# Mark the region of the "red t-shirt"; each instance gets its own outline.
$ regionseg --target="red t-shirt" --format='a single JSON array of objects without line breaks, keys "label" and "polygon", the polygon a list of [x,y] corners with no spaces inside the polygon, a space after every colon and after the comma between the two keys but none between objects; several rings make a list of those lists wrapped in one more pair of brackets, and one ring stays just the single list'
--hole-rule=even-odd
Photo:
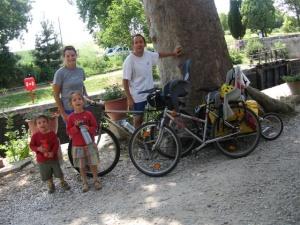
[{"label": "red t-shirt", "polygon": [[[36,158],[38,163],[41,163],[50,160],[58,160],[57,154],[59,146],[59,143],[58,138],[55,132],[51,131],[48,131],[50,132],[44,134],[38,131],[39,132],[37,132],[33,134],[30,142],[30,149],[36,153]],[[42,146],[47,149],[47,152],[51,152],[53,153],[53,157],[46,156],[45,154],[37,150],[39,146]]]},{"label": "red t-shirt", "polygon": [[88,126],[88,130],[91,137],[94,142],[94,137],[96,133],[97,127],[97,122],[93,114],[89,111],[83,111],[85,112],[77,113],[74,112],[70,114],[70,115],[67,122],[67,131],[68,135],[70,135],[72,139],[72,145],[75,146],[84,146],[86,145],[80,131],[80,128],[76,125],[75,124],[76,121],[80,121],[83,124]]}]

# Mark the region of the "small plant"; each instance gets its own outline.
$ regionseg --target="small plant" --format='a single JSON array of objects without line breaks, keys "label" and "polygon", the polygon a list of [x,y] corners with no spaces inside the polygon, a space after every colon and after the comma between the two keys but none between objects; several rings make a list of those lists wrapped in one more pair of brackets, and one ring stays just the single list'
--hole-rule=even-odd
[{"label": "small plant", "polygon": [[247,42],[245,50],[247,57],[249,58],[251,57],[255,59],[257,58],[259,53],[261,52],[259,51],[262,51],[264,47],[262,43],[259,39],[249,39]]},{"label": "small plant", "polygon": [[4,143],[4,145],[0,145],[0,153],[2,149],[4,152],[10,162],[14,162],[19,161],[28,157],[29,156],[28,135],[25,126],[21,126],[21,131],[17,130],[13,130],[13,114],[9,114],[7,117],[7,123],[6,127],[7,131],[4,136],[8,139]]},{"label": "small plant", "polygon": [[274,43],[273,42],[272,46],[277,53],[279,57],[283,58],[287,58],[288,56],[288,51],[285,43],[281,42],[282,41],[278,41]]},{"label": "small plant", "polygon": [[229,53],[231,61],[233,65],[242,64],[243,62],[243,56],[241,52],[237,50],[230,50]]},{"label": "small plant", "polygon": [[101,98],[104,102],[105,101],[113,100],[125,97],[125,93],[123,89],[118,85],[115,84],[104,88],[105,91],[104,92],[101,96]]},{"label": "small plant", "polygon": [[284,80],[286,82],[295,82],[300,81],[300,74],[296,74],[298,75],[292,75],[282,76],[282,80]]}]

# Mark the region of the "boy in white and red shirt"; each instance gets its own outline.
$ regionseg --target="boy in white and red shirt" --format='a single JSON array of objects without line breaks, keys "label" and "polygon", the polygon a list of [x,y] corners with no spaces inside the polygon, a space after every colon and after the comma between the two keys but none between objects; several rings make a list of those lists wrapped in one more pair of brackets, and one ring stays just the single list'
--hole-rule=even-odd
[{"label": "boy in white and red shirt", "polygon": [[[97,123],[94,116],[91,112],[84,110],[84,100],[82,94],[79,92],[72,92],[70,98],[70,104],[75,111],[69,115],[67,122],[67,132],[72,140],[72,154],[74,166],[80,169],[81,178],[83,183],[82,191],[85,192],[89,190],[86,173],[86,168],[88,165],[91,171],[92,171],[95,189],[98,190],[102,187],[101,183],[97,176],[97,168],[99,164],[99,156],[97,147],[94,142],[94,137],[96,133],[97,127]],[[86,143],[83,136],[81,132],[81,125],[87,131],[87,135],[91,138],[90,143]]]}]

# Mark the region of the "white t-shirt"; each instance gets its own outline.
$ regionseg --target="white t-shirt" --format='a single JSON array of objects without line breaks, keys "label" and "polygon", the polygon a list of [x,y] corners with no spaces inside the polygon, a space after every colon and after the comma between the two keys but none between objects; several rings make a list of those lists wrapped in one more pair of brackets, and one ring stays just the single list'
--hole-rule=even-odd
[{"label": "white t-shirt", "polygon": [[146,101],[147,93],[142,94],[138,94],[138,92],[143,91],[150,89],[154,87],[153,80],[152,70],[154,65],[157,65],[159,57],[158,53],[145,50],[143,56],[141,57],[136,56],[132,53],[128,56],[124,62],[123,67],[123,79],[129,80],[129,89],[133,99],[135,103]]}]

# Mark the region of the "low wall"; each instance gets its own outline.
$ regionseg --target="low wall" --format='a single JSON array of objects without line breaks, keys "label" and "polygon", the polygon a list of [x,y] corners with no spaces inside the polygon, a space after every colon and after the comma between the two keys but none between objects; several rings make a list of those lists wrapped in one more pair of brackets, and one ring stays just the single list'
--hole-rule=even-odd
[{"label": "low wall", "polygon": [[285,44],[288,51],[288,56],[290,59],[295,58],[300,58],[300,34],[295,34],[293,35],[286,35],[282,36],[270,37],[261,38],[260,40],[264,43],[265,47],[270,48],[271,48],[272,44],[279,41]]}]

